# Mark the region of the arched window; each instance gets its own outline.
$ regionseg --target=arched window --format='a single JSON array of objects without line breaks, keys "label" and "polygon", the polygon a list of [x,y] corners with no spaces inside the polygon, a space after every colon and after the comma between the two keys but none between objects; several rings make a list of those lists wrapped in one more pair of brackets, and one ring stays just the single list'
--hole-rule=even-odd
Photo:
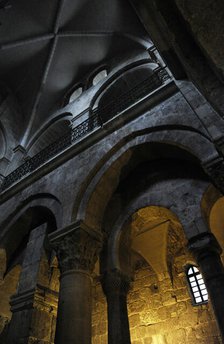
[{"label": "arched window", "polygon": [[94,86],[100,82],[102,80],[107,77],[108,74],[106,69],[104,69],[102,70],[95,75],[92,81],[93,86]]},{"label": "arched window", "polygon": [[75,88],[72,92],[69,98],[69,103],[73,102],[75,100],[81,95],[83,91],[83,87],[79,86],[80,87]]},{"label": "arched window", "polygon": [[186,272],[189,286],[191,294],[193,300],[195,305],[203,304],[208,302],[208,293],[202,276],[199,270],[196,266],[191,265],[189,265]]}]

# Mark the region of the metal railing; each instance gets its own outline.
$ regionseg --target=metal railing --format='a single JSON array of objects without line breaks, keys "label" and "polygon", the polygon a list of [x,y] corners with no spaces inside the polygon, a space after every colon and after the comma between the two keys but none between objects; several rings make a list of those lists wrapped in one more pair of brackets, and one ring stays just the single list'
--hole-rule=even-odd
[{"label": "metal railing", "polygon": [[114,100],[111,101],[104,106],[94,109],[91,116],[75,127],[68,133],[42,150],[31,158],[27,158],[25,162],[4,178],[3,182],[0,188],[0,192],[5,190],[23,177],[29,174],[58,154],[74,144],[75,142],[84,137],[95,129],[101,127],[103,123],[111,119],[142,98],[146,96],[151,92],[164,84],[170,77],[165,68],[157,68],[151,76],[133,88],[122,94]]}]

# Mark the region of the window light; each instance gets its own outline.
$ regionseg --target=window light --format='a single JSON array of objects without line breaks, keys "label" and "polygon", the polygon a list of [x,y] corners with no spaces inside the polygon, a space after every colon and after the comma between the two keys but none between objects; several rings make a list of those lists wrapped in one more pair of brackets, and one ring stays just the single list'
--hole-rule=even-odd
[{"label": "window light", "polygon": [[75,89],[71,94],[69,98],[69,103],[73,102],[75,100],[82,94],[83,90],[83,88],[81,87],[79,87]]},{"label": "window light", "polygon": [[208,301],[208,293],[202,276],[199,270],[196,266],[190,265],[187,270],[187,275],[188,283],[190,288],[191,294],[193,298],[195,304],[197,305],[205,303],[209,302]]},{"label": "window light", "polygon": [[94,86],[100,82],[102,80],[107,77],[107,70],[105,69],[103,70],[102,70],[98,73],[97,73],[93,79],[92,83],[93,85]]}]

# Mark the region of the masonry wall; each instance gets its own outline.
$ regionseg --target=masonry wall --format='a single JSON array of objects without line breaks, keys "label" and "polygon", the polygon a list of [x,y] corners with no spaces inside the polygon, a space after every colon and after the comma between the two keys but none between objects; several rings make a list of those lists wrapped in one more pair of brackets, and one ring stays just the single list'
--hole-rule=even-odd
[{"label": "masonry wall", "polygon": [[[175,268],[176,275],[172,283],[168,274],[162,274],[158,276],[147,266],[143,267],[136,271],[135,276],[135,280],[129,293],[128,300],[128,307],[131,338],[132,344],[216,344],[221,343],[221,341],[210,304],[198,306],[192,306],[191,298],[188,291],[184,272],[181,268],[183,261],[183,256],[176,261]],[[94,289],[93,322],[93,344],[107,344],[107,325],[106,302],[99,282]]]},{"label": "masonry wall", "polygon": [[[129,139],[131,133],[138,132],[147,128],[158,128],[161,126],[168,126],[168,128],[175,126],[186,128],[193,128],[193,131],[185,131],[192,136],[191,140],[192,144],[192,151],[194,148],[194,136],[196,131],[206,135],[207,131],[202,125],[196,114],[189,105],[188,102],[193,102],[195,97],[200,104],[199,109],[203,114],[207,114],[211,109],[206,108],[207,103],[201,104],[201,98],[193,89],[188,95],[190,99],[186,100],[179,92],[172,96],[134,120],[111,133],[109,129],[108,135],[95,144],[94,137],[82,141],[76,147],[81,149],[83,143],[83,151],[76,155],[75,150],[73,157],[52,171],[47,172],[48,169],[47,164],[40,169],[44,176],[39,175],[40,180],[36,180],[38,172],[31,174],[29,178],[23,180],[26,185],[21,186],[23,190],[19,190],[14,194],[12,189],[5,192],[2,196],[0,208],[0,226],[4,228],[4,222],[17,207],[25,202],[30,196],[34,197],[38,194],[52,195],[58,199],[62,206],[63,219],[59,226],[63,227],[71,223],[71,219],[74,215],[74,208],[80,204],[79,194],[80,188],[84,190],[91,171],[95,172],[103,162],[107,153],[107,162],[116,150],[118,156],[120,151],[118,148],[124,138]],[[183,131],[180,132],[177,140],[177,132],[175,135],[176,140],[182,143]],[[106,131],[105,127],[99,130],[96,136],[101,132]],[[211,154],[206,148],[206,154]],[[214,122],[212,115],[210,120]],[[219,123],[220,128],[223,123]],[[205,150],[202,146],[201,151]]]}]

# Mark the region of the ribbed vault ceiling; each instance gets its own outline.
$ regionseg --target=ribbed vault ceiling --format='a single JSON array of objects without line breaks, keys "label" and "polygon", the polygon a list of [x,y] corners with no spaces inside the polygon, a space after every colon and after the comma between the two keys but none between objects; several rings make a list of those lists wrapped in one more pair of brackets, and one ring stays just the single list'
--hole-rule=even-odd
[{"label": "ribbed vault ceiling", "polygon": [[145,50],[150,41],[143,27],[128,0],[43,0],[10,0],[11,8],[4,10],[0,10],[0,69],[0,80],[2,85],[6,85],[13,93],[18,103],[22,115],[24,128],[21,142],[24,146],[27,141],[60,105],[65,94],[75,83],[81,80],[99,66],[114,58],[130,52]]}]

